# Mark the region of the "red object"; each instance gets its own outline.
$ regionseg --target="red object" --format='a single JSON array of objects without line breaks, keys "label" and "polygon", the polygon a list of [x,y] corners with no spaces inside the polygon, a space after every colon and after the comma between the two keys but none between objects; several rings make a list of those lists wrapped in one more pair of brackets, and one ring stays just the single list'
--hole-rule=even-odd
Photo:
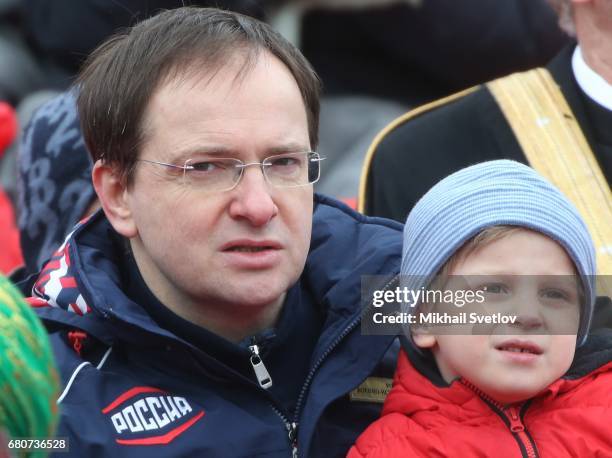
[{"label": "red object", "polygon": [[351,208],[356,210],[357,208],[357,198],[353,197],[343,197],[345,198],[340,198],[340,200]]},{"label": "red object", "polygon": [[13,109],[10,105],[5,102],[0,102],[0,158],[6,149],[14,140],[17,134],[17,118]]},{"label": "red object", "polygon": [[82,343],[87,337],[87,333],[80,331],[72,331],[68,333],[68,338],[73,347],[73,348],[78,355],[81,356]]},{"label": "red object", "polygon": [[[447,456],[460,457],[492,457],[505,458],[535,455],[530,443],[532,438],[540,457],[579,457],[594,456],[599,452],[604,456],[612,456],[612,435],[609,428],[612,423],[612,361],[588,374],[574,380],[562,379],[555,382],[530,401],[505,408],[485,401],[468,385],[455,380],[449,387],[437,387],[415,369],[402,350],[399,360],[393,387],[385,402],[382,418],[370,426],[358,439],[356,444],[349,452],[348,458],[375,458]],[[522,455],[521,446],[526,451]]]},{"label": "red object", "polygon": [[19,233],[15,223],[14,213],[11,202],[0,186],[0,273],[8,274],[14,269],[24,264],[23,261],[20,248],[19,239]]}]

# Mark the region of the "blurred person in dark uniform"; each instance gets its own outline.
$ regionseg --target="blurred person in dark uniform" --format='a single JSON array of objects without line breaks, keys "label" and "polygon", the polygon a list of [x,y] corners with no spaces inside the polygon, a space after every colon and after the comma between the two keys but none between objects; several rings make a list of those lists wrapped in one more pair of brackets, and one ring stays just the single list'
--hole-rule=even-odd
[{"label": "blurred person in dark uniform", "polygon": [[[403,123],[402,119],[374,145],[375,149],[365,165],[367,174],[364,190],[363,210],[368,214],[387,217],[402,221],[420,197],[441,178],[469,164],[500,158],[507,158],[528,162],[514,131],[487,85],[419,109]],[[612,0],[593,0],[583,1],[559,0],[554,2],[560,15],[560,21],[569,33],[575,34],[577,42],[566,46],[546,67],[558,85],[596,158],[608,184],[612,179],[612,105],[612,65],[609,58],[612,53]]]}]

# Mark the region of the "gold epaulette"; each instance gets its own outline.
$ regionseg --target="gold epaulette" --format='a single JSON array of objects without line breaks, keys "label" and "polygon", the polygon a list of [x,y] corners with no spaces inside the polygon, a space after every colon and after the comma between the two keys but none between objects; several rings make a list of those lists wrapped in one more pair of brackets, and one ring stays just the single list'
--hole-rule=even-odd
[{"label": "gold epaulette", "polygon": [[[546,69],[539,68],[530,71],[513,74],[486,84],[509,123],[530,165],[562,191],[576,206],[586,223],[595,243],[599,275],[612,276],[612,193],[580,126],[559,87]],[[599,277],[598,282],[598,294],[612,296],[612,277]]]}]

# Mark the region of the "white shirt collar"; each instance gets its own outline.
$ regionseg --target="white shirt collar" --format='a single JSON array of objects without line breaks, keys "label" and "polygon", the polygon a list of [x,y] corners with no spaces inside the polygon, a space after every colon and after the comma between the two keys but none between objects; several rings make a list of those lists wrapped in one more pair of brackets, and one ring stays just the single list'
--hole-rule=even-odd
[{"label": "white shirt collar", "polygon": [[577,46],[574,51],[572,58],[572,66],[573,72],[578,84],[584,93],[588,95],[593,100],[612,112],[612,85],[590,68],[584,60],[580,47],[581,46]]}]

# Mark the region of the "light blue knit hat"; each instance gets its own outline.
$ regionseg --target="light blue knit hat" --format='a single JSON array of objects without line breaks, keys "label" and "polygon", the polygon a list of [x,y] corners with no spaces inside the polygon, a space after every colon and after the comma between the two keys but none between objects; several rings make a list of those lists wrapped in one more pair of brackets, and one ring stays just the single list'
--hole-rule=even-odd
[{"label": "light blue knit hat", "polygon": [[452,174],[439,182],[418,201],[408,216],[404,230],[401,274],[420,279],[421,285],[409,285],[415,289],[428,285],[448,259],[470,239],[488,227],[499,225],[508,225],[524,227],[543,233],[563,246],[573,261],[584,286],[585,296],[578,333],[578,344],[584,343],[590,325],[595,297],[595,275],[596,271],[594,246],[585,223],[576,209],[562,193],[530,167],[512,160],[495,160],[470,166]]}]

